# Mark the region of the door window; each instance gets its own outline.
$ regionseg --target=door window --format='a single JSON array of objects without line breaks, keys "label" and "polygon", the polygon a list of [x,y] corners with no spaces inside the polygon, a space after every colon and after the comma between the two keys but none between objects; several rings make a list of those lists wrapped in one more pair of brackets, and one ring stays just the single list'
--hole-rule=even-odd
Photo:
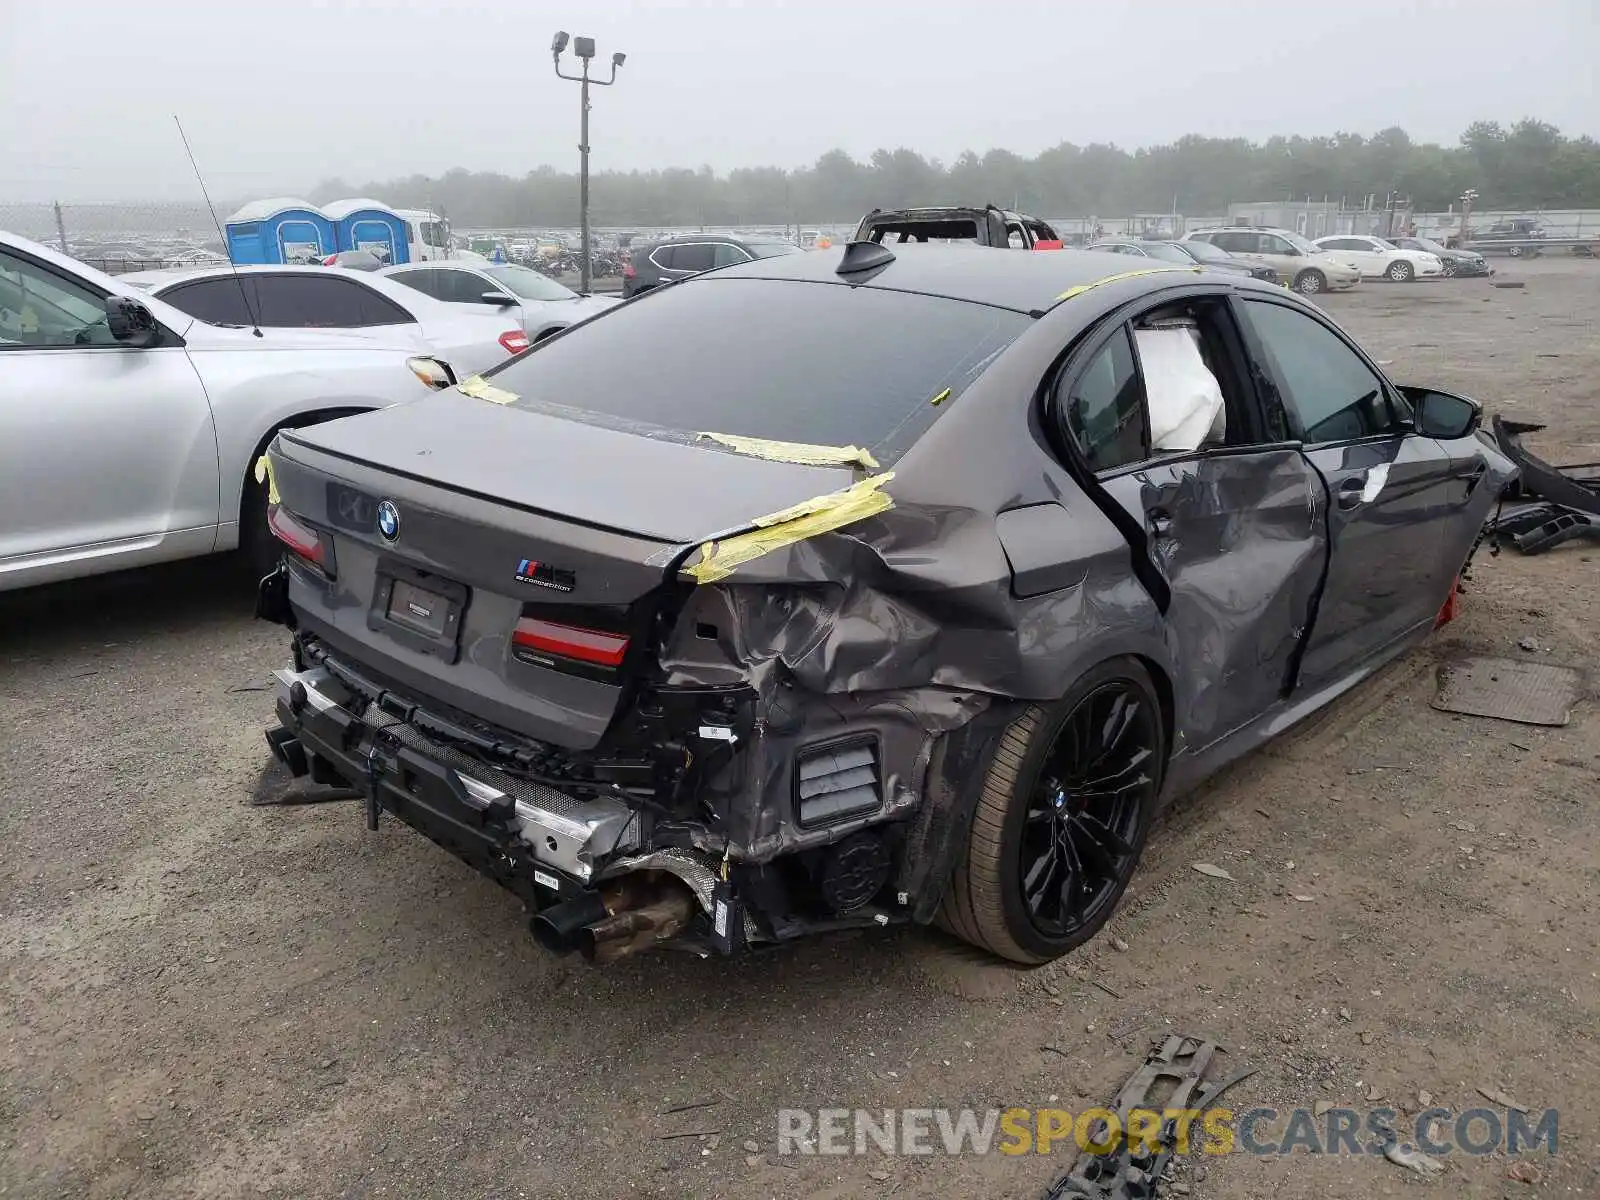
[{"label": "door window", "polygon": [[709,270],[715,265],[715,248],[711,243],[683,244],[672,248],[671,268],[676,271],[699,272]]},{"label": "door window", "polygon": [[90,288],[28,261],[0,251],[0,349],[116,345],[108,327],[104,299]]},{"label": "door window", "polygon": [[1142,381],[1125,326],[1104,345],[1071,385],[1062,410],[1069,432],[1094,471],[1112,470],[1148,459],[1149,443]]},{"label": "door window", "polygon": [[393,273],[387,277],[436,299],[444,299],[445,272],[428,269],[422,269]]},{"label": "door window", "polygon": [[386,298],[358,284],[332,275],[308,274],[301,275],[263,275],[258,277],[258,318],[264,327],[286,327],[358,328],[412,322],[410,316]]},{"label": "door window", "polygon": [[1285,305],[1248,299],[1243,304],[1257,335],[1257,350],[1272,378],[1282,387],[1282,403],[1297,417],[1307,443],[1355,440],[1390,432],[1397,426],[1383,381],[1344,341],[1315,319]]},{"label": "door window", "polygon": [[1211,235],[1210,240],[1212,244],[1225,251],[1238,254],[1250,254],[1259,252],[1260,238],[1256,233],[1247,231],[1225,231]]},{"label": "door window", "polygon": [[454,303],[482,304],[482,295],[486,292],[503,289],[470,272],[458,270],[442,270],[435,273],[438,277],[436,294],[439,299]]},{"label": "door window", "polygon": [[725,243],[718,243],[714,248],[714,266],[719,267],[734,265],[745,262],[751,261],[751,256],[737,246]]},{"label": "door window", "polygon": [[[254,322],[250,308],[257,306],[252,279],[246,275],[237,280],[231,277],[199,280],[174,286],[160,293],[159,298],[202,321],[216,325],[247,327]],[[246,292],[251,293],[250,306],[246,302]]]},{"label": "door window", "polygon": [[1284,238],[1271,234],[1259,234],[1260,253],[1284,256],[1298,256],[1299,252]]}]

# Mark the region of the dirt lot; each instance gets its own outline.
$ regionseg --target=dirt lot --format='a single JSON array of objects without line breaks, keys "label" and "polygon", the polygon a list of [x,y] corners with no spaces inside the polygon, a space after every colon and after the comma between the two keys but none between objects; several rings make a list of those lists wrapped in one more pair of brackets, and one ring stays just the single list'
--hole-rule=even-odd
[{"label": "dirt lot", "polygon": [[[996,966],[923,929],[834,937],[735,962],[652,955],[601,971],[545,956],[529,940],[516,902],[395,822],[368,835],[354,806],[247,808],[264,779],[267,672],[285,658],[282,631],[257,622],[226,564],[202,563],[0,599],[0,1194],[10,1197],[1035,1196],[1066,1156],[800,1158],[775,1154],[778,1107],[1057,1105],[1075,1110],[1110,1096],[1156,1036],[1173,1029],[1213,1035],[1259,1072],[1227,1097],[1233,1108],[1334,1103],[1473,1108],[1485,1087],[1535,1109],[1559,1107],[1559,1156],[1538,1158],[1539,1187],[1508,1179],[1509,1159],[1454,1156],[1432,1182],[1374,1157],[1208,1158],[1183,1175],[1196,1198],[1600,1196],[1600,1112],[1588,1090],[1600,1076],[1600,911],[1594,826],[1600,797],[1600,719],[1592,695],[1559,730],[1453,717],[1430,708],[1436,664],[1474,651],[1581,666],[1600,681],[1595,602],[1600,546],[1568,545],[1541,559],[1481,556],[1461,620],[1329,713],[1181,801],[1161,819],[1129,904],[1087,952],[1033,973]],[[1493,410],[1554,423],[1537,445],[1556,461],[1600,459],[1600,263],[1543,259],[1520,268],[1526,291],[1492,290],[1481,281],[1369,286],[1326,303],[1404,381],[1427,381],[1475,395]],[[1197,874],[1196,861],[1225,867],[1232,881]]]}]

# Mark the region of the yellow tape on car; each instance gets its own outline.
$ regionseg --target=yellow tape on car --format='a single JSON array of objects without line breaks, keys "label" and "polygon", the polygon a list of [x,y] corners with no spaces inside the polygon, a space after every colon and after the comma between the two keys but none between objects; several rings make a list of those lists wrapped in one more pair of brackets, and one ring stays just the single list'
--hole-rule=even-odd
[{"label": "yellow tape on car", "polygon": [[255,463],[254,477],[258,483],[265,483],[267,488],[267,502],[274,505],[281,503],[276,486],[270,458],[264,454]]},{"label": "yellow tape on car", "polygon": [[837,466],[856,466],[870,470],[877,469],[879,464],[868,450],[854,446],[826,446],[729,435],[713,432],[701,432],[696,437],[701,440],[710,440],[742,454],[769,460],[804,465]]},{"label": "yellow tape on car", "polygon": [[517,394],[490,384],[480,375],[474,375],[458,384],[456,389],[465,395],[499,405],[509,404],[520,398]]},{"label": "yellow tape on car", "polygon": [[1138,269],[1114,274],[1092,282],[1075,286],[1066,290],[1057,297],[1058,302],[1070,299],[1101,285],[1154,273],[1177,272],[1199,273],[1201,269],[1198,265],[1191,268],[1176,266],[1164,266]]},{"label": "yellow tape on car", "polygon": [[880,513],[894,506],[892,498],[880,489],[894,477],[893,471],[865,478],[849,488],[810,499],[786,509],[755,519],[757,529],[716,542],[705,543],[700,548],[700,561],[683,569],[683,573],[702,585],[726,578],[738,566],[773,551]]}]

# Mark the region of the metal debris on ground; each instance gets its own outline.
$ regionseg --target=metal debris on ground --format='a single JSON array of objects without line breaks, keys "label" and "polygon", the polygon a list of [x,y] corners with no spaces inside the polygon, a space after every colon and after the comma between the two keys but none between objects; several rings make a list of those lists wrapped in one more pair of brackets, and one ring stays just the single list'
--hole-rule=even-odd
[{"label": "metal debris on ground", "polygon": [[[1133,1110],[1148,1110],[1160,1114],[1169,1110],[1206,1109],[1225,1091],[1254,1073],[1254,1068],[1241,1070],[1208,1084],[1205,1076],[1222,1047],[1207,1039],[1175,1034],[1166,1036],[1118,1092],[1108,1107],[1119,1116],[1120,1134],[1125,1135]],[[1165,1118],[1160,1126],[1157,1150],[1123,1136],[1112,1138],[1104,1120],[1089,1130],[1089,1141],[1094,1144],[1116,1143],[1106,1154],[1081,1153],[1066,1172],[1056,1178],[1044,1191],[1044,1200],[1066,1200],[1086,1197],[1092,1200],[1153,1200],[1174,1162],[1179,1137],[1176,1118]]]},{"label": "metal debris on ground", "polygon": [[1582,693],[1582,676],[1576,669],[1550,664],[1494,658],[1470,658],[1438,667],[1438,692],[1431,705],[1442,711],[1500,719],[1533,725],[1564,726],[1570,721],[1571,709]]}]

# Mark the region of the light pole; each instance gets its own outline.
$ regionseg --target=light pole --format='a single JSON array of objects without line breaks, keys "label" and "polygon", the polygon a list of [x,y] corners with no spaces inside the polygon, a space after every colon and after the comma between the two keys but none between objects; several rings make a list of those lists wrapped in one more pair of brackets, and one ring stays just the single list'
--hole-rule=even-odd
[{"label": "light pole", "polygon": [[[581,238],[580,291],[587,294],[591,287],[591,246],[589,222],[589,85],[610,86],[615,82],[617,70],[625,63],[626,55],[620,51],[612,54],[610,77],[604,80],[590,77],[590,63],[595,54],[594,38],[582,37],[571,39],[564,30],[554,34],[551,46],[555,72],[561,78],[581,83],[580,165],[580,220]],[[582,66],[580,75],[571,75],[561,72],[560,57],[570,40]]]}]

